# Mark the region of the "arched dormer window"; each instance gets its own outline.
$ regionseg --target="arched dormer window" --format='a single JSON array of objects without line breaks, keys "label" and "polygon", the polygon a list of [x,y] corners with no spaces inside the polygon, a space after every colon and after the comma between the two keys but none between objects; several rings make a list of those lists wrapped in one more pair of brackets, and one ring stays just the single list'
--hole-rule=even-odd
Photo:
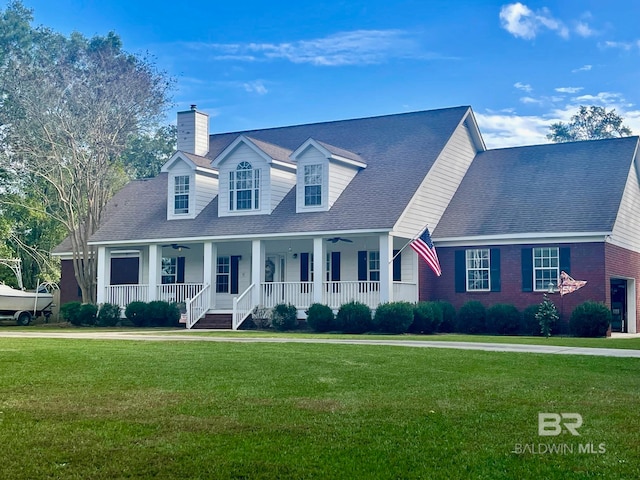
[{"label": "arched dormer window", "polygon": [[238,164],[235,171],[229,173],[229,211],[240,210],[258,210],[260,206],[259,202],[260,192],[260,170],[252,167],[251,163],[245,161]]}]

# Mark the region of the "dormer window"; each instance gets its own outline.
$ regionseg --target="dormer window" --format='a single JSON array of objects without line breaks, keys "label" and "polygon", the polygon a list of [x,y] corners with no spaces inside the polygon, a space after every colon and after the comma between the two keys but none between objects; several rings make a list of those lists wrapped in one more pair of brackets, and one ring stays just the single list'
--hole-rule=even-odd
[{"label": "dormer window", "polygon": [[322,164],[304,165],[304,206],[317,206],[322,205]]},{"label": "dormer window", "polygon": [[240,210],[258,210],[260,207],[259,201],[260,195],[260,169],[254,169],[250,163],[245,161],[238,164],[234,171],[229,172],[229,211]]},{"label": "dormer window", "polygon": [[190,175],[180,175],[174,177],[174,214],[178,215],[181,214],[189,214],[189,201],[190,179]]}]

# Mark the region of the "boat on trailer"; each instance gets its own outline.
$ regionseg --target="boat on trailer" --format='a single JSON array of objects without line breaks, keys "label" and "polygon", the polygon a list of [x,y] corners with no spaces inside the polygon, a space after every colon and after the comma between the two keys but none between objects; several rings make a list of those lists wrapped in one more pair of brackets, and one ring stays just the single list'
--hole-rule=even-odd
[{"label": "boat on trailer", "polygon": [[15,288],[0,282],[0,320],[14,319],[20,325],[28,325],[32,319],[40,316],[44,316],[48,319],[52,312],[53,302],[53,291],[58,286],[47,282],[38,285],[38,288],[32,291],[24,289],[22,280],[20,259],[0,259],[0,264],[7,266],[16,274],[19,288]]}]

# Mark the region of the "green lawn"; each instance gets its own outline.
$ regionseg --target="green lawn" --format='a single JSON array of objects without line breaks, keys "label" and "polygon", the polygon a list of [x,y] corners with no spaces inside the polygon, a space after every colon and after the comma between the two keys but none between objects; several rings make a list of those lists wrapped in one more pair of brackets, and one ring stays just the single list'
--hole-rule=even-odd
[{"label": "green lawn", "polygon": [[[54,478],[385,478],[482,479],[543,478],[640,478],[640,359],[524,354],[350,345],[293,344],[238,344],[199,342],[154,342],[0,338],[0,477],[13,479]],[[585,419],[579,435],[538,436],[539,412],[576,412]],[[535,445],[535,452],[517,454],[518,445]],[[591,445],[605,453],[580,453],[580,446]],[[563,448],[564,454],[542,452],[541,448]]]}]

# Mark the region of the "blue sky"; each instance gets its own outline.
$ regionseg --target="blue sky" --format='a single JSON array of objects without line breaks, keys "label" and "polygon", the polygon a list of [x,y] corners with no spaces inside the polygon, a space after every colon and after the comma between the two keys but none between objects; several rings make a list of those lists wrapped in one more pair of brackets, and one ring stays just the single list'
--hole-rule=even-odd
[{"label": "blue sky", "polygon": [[[35,23],[66,34],[76,30],[88,36],[114,31],[122,37],[126,51],[153,54],[160,69],[175,78],[174,105],[168,113],[167,122],[175,121],[175,112],[194,104],[211,115],[211,133],[345,119],[471,104],[488,147],[545,143],[550,122],[569,119],[580,104],[614,107],[636,134],[640,134],[640,1],[500,1],[394,1],[369,0],[292,2],[279,0],[234,2],[214,0],[23,0],[24,5],[34,10]],[[8,1],[0,0],[3,10]]]}]

